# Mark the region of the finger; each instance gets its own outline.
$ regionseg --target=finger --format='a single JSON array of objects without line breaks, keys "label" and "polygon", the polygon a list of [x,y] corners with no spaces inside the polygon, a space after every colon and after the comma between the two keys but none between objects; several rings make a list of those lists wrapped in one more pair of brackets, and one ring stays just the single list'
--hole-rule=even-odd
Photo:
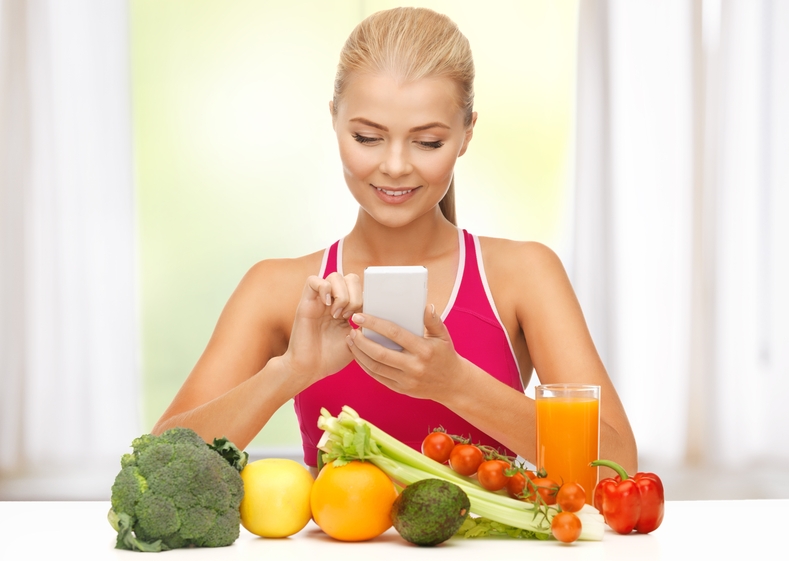
[{"label": "finger", "polygon": [[407,358],[406,353],[396,350],[391,349],[366,336],[361,329],[352,329],[349,335],[350,341],[354,348],[365,355],[364,363],[370,365],[374,362],[400,370],[404,370],[407,365]]},{"label": "finger", "polygon": [[308,276],[303,295],[308,297],[317,298],[326,305],[331,305],[331,284],[327,280],[315,275]]},{"label": "finger", "polygon": [[[402,370],[386,363],[387,358],[395,358],[400,357],[401,353],[386,348],[364,337],[360,330],[352,330],[346,340],[350,350],[359,366],[368,374],[380,382],[394,389],[394,385],[398,383],[398,378],[404,374]],[[365,351],[364,347],[372,345]]]},{"label": "finger", "polygon": [[425,336],[439,338],[443,340],[449,340],[450,338],[449,333],[439,314],[437,313],[433,304],[426,306],[424,316]]},{"label": "finger", "polygon": [[354,313],[351,318],[354,323],[359,326],[373,331],[387,338],[401,346],[405,350],[414,348],[418,341],[423,339],[417,336],[393,322],[367,314],[359,313]]},{"label": "finger", "polygon": [[[419,386],[421,375],[407,364],[414,359],[411,355],[384,348],[373,341],[367,340],[376,350],[372,351],[372,356],[362,349],[363,344],[362,335],[359,330],[354,330],[348,338],[349,348],[356,362],[367,374],[380,383],[398,393],[419,397],[418,393],[413,393]],[[393,360],[394,364],[387,364],[388,357]],[[374,354],[379,350],[381,351],[381,355]],[[355,346],[354,341],[361,344]],[[376,360],[376,356],[383,359]],[[352,338],[355,332],[356,337]]]},{"label": "finger", "polygon": [[344,276],[346,285],[348,289],[349,297],[349,301],[343,310],[342,315],[343,319],[348,319],[353,313],[362,310],[363,295],[361,283],[359,276],[353,273]]},{"label": "finger", "polygon": [[358,359],[356,361],[365,373],[378,382],[390,389],[399,393],[403,393],[399,380],[395,378],[392,378],[377,374],[376,372],[372,371],[367,367],[361,363],[360,363]]},{"label": "finger", "polygon": [[349,288],[344,277],[336,272],[334,272],[327,276],[326,280],[330,283],[332,300],[330,304],[332,317],[339,318],[342,314],[344,309],[350,301],[350,295]]}]

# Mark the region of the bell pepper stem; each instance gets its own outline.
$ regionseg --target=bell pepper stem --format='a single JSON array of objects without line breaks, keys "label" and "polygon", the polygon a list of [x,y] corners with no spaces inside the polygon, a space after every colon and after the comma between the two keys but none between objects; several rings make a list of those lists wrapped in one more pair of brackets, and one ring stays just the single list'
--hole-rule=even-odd
[{"label": "bell pepper stem", "polygon": [[622,481],[629,479],[629,477],[624,469],[618,464],[612,461],[608,460],[601,460],[597,459],[599,460],[592,461],[590,465],[594,467],[607,467],[613,469],[620,477]]}]

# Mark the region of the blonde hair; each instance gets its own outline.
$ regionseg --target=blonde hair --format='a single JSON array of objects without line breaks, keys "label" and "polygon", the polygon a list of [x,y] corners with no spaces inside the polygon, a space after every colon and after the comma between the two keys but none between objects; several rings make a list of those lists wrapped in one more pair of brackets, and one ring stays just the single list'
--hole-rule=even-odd
[{"label": "blonde hair", "polygon": [[[474,82],[474,64],[468,40],[448,17],[426,8],[401,7],[375,13],[365,19],[352,31],[341,52],[334,87],[333,106],[336,111],[351,75],[355,73],[390,73],[405,81],[415,81],[425,77],[446,77],[454,81],[459,91],[459,106],[464,112],[465,125],[470,126],[473,118]],[[453,176],[448,191],[440,203],[441,211],[448,220],[456,225]]]}]

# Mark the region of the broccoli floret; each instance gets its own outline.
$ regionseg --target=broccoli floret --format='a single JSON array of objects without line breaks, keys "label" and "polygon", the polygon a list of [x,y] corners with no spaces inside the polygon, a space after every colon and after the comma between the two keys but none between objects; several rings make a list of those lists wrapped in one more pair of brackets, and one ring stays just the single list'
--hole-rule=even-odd
[{"label": "broccoli floret", "polygon": [[164,432],[156,443],[166,442],[172,444],[189,444],[197,446],[206,444],[200,436],[190,429],[176,428]]},{"label": "broccoli floret", "polygon": [[135,509],[137,521],[134,527],[138,538],[150,541],[162,538],[165,543],[169,542],[168,538],[179,531],[181,524],[179,513],[171,498],[149,492],[142,495]]},{"label": "broccoli floret", "polygon": [[132,443],[133,452],[121,457],[121,468],[112,487],[111,510],[108,518],[118,533],[116,548],[143,551],[160,551],[191,546],[208,547],[228,546],[239,537],[240,516],[239,508],[243,494],[243,485],[238,466],[243,467],[248,457],[225,439],[213,441],[221,445],[222,451],[208,445],[190,428],[173,428],[158,436],[148,434],[135,439]]},{"label": "broccoli floret", "polygon": [[112,490],[111,502],[113,510],[117,513],[123,512],[134,513],[136,505],[140,498],[149,488],[147,481],[140,473],[139,469],[133,464],[123,468],[116,477]]}]

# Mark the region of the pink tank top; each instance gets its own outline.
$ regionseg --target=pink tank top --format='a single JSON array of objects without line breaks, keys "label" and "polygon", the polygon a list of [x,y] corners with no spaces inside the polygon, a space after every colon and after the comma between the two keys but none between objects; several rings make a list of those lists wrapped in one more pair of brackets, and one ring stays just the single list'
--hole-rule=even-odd
[{"label": "pink tank top", "polygon": [[[305,464],[315,467],[317,458],[317,444],[322,434],[317,425],[321,407],[325,407],[332,415],[338,415],[343,405],[348,405],[357,411],[360,416],[411,447],[419,450],[423,439],[434,428],[442,426],[448,433],[468,437],[474,442],[493,446],[508,454],[512,454],[498,442],[444,406],[431,400],[413,398],[391,390],[370,377],[354,361],[338,372],[314,384],[295,397],[295,409],[302,436]],[[463,230],[459,230],[459,265],[453,291],[442,318],[451,336],[456,352],[505,384],[519,391],[523,391],[520,373],[508,335],[502,324],[492,299],[485,275],[477,238]],[[324,255],[321,274],[323,278],[336,271],[342,273],[342,239],[327,249]]]}]

